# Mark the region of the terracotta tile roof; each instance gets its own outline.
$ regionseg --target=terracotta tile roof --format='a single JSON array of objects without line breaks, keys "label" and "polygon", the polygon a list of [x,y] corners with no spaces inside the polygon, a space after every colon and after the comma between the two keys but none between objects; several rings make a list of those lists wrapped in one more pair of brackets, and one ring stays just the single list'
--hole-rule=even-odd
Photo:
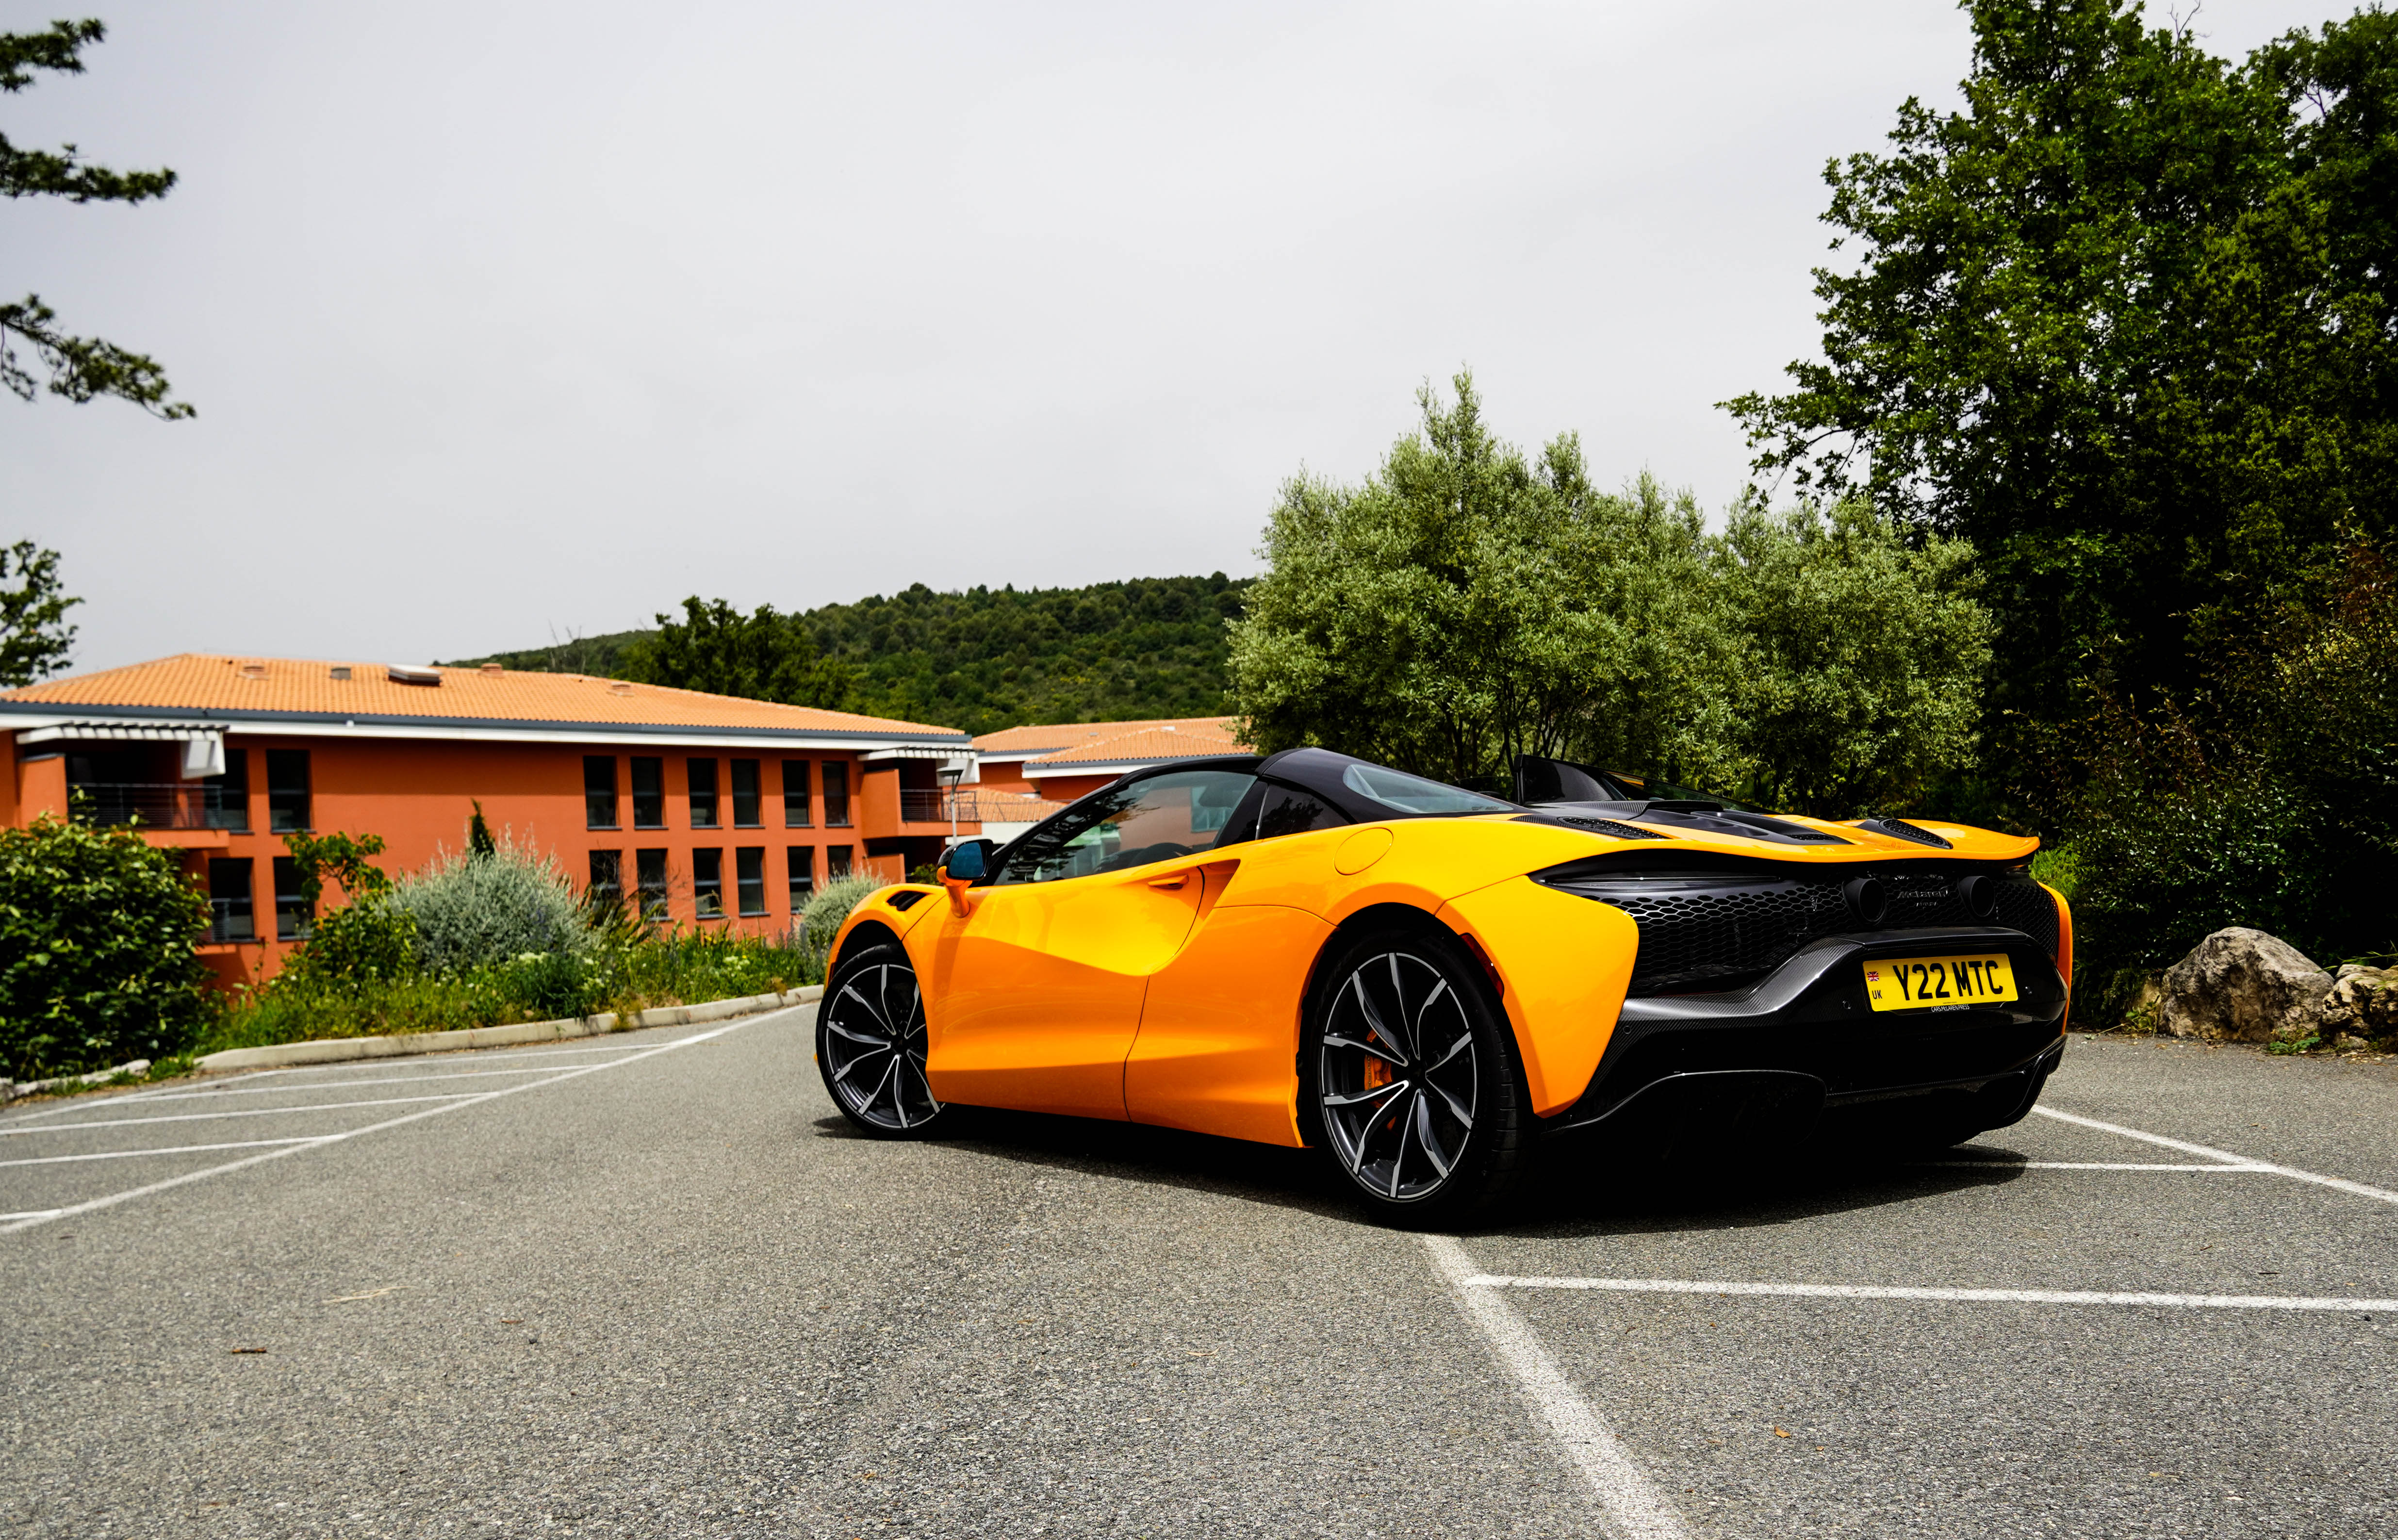
[{"label": "terracotta tile roof", "polygon": [[1210,718],[1147,727],[1073,746],[1026,762],[1027,772],[1041,768],[1153,761],[1244,752],[1246,747],[1234,736],[1233,718]]},{"label": "terracotta tile roof", "polygon": [[454,668],[409,670],[439,677],[439,684],[401,682],[380,662],[337,662],[189,654],[0,692],[0,701],[51,707],[129,708],[204,712],[587,723],[603,726],[762,729],[906,736],[955,736],[957,729],[571,674]]},{"label": "terracotta tile roof", "polygon": [[974,740],[977,749],[986,754],[1048,754],[1138,732],[1171,726],[1183,731],[1229,731],[1235,719],[1229,716],[1189,719],[1142,719],[1130,721],[1021,725],[980,736]]}]

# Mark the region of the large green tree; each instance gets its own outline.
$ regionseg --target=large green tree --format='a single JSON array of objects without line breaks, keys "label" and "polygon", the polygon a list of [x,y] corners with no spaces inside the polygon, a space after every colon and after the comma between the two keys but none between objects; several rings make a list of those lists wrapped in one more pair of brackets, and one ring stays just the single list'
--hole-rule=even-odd
[{"label": "large green tree", "polygon": [[848,669],[820,655],[814,635],[798,616],[782,615],[767,604],[746,616],[721,599],[706,602],[694,595],[683,601],[684,620],[658,614],[659,629],[626,650],[619,668],[619,677],[663,685],[802,706],[840,709],[848,704],[853,689]]},{"label": "large green tree", "polygon": [[1850,814],[1914,801],[1930,777],[1968,758],[1989,619],[1973,598],[1970,550],[1951,540],[1918,549],[1866,507],[1775,515],[1746,507],[1714,536],[1688,494],[1669,499],[1648,476],[1616,495],[1593,488],[1576,439],[1560,435],[1533,460],[1490,434],[1470,376],[1458,376],[1453,405],[1423,391],[1421,429],[1394,445],[1379,472],[1355,487],[1303,476],[1287,482],[1265,533],[1268,562],[1232,636],[1234,690],[1252,742],[1264,750],[1317,743],[1458,782],[1501,781],[1518,752],[1589,760],[1812,812]]},{"label": "large green tree", "polygon": [[[169,384],[156,361],[100,338],[75,336],[58,327],[56,312],[31,292],[22,301],[0,304],[0,385],[29,402],[42,385],[17,349],[29,346],[47,372],[47,390],[76,403],[105,396],[127,400],[168,420],[193,416],[194,407],[168,399]],[[0,196],[58,196],[78,204],[96,202],[137,204],[164,196],[177,182],[171,169],[121,172],[87,161],[72,142],[54,151],[20,148],[0,135]],[[0,34],[0,92],[18,94],[34,83],[36,72],[82,74],[81,50],[104,39],[105,28],[98,20],[55,21],[41,33]]]},{"label": "large green tree", "polygon": [[83,601],[65,593],[58,574],[59,554],[26,540],[0,549],[0,687],[16,687],[33,682],[66,668],[77,628],[64,621],[66,611]]},{"label": "large green tree", "polygon": [[1831,163],[1829,222],[1849,264],[1817,269],[1823,357],[1790,365],[1791,390],[1727,402],[1748,426],[1759,471],[1819,493],[1859,495],[1912,528],[1971,538],[2002,623],[1988,725],[2003,752],[2072,712],[2076,684],[2098,675],[2164,691],[2189,684],[2209,642],[2285,595],[2345,531],[2390,528],[2398,448],[2392,439],[2391,209],[2398,28],[2380,11],[2268,47],[2240,67],[2204,52],[2186,27],[2152,29],[2126,0],[1967,0],[1975,42],[1959,111],[1903,105],[1887,151]]}]

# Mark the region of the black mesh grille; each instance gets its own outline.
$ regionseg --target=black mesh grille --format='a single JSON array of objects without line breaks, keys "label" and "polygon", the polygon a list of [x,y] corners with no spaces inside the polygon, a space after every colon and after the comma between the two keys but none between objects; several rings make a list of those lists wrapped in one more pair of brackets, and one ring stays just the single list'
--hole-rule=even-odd
[{"label": "black mesh grille", "polygon": [[1945,849],[1953,848],[1951,842],[1931,831],[1896,818],[1885,817],[1861,820],[1861,827],[1893,837]]},{"label": "black mesh grille", "polygon": [[1669,837],[1655,831],[1615,820],[1591,817],[1557,816],[1555,821],[1617,838],[1638,840],[1660,840]]},{"label": "black mesh grille", "polygon": [[2028,877],[1996,878],[1997,908],[1992,922],[1978,921],[1957,893],[1953,871],[1877,871],[1888,904],[1879,926],[1866,926],[1852,914],[1842,892],[1850,875],[1740,881],[1560,884],[1631,913],[1641,934],[1631,989],[1636,994],[1725,988],[1775,968],[1817,937],[1892,929],[1994,923],[2028,934],[2054,955],[2056,945],[2056,917],[2053,900]]}]

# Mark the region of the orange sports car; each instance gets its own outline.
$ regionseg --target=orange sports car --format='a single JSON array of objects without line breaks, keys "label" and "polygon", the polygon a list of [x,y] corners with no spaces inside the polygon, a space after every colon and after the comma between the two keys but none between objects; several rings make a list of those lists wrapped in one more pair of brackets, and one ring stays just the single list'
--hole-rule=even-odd
[{"label": "orange sports car", "polygon": [[1948,1144],[2023,1117],[2061,1056],[2071,961],[2069,912],[2028,869],[2037,841],[1937,822],[1770,816],[1695,793],[1558,760],[1521,759],[1511,803],[1316,748],[1272,755],[1185,760],[1129,774],[1001,846],[967,840],[945,855],[938,885],[889,886],[858,906],[836,938],[815,1052],[828,1091],[856,1128],[881,1137],[932,1136],[958,1104],[1116,1118],[1324,1151],[1370,1210],[1414,1224],[1444,1222],[1502,1192],[1543,1137],[1574,1129],[1631,1134],[1655,1150],[1749,1129],[1799,1129],[1825,1112],[1873,1103],[1921,1141]]}]

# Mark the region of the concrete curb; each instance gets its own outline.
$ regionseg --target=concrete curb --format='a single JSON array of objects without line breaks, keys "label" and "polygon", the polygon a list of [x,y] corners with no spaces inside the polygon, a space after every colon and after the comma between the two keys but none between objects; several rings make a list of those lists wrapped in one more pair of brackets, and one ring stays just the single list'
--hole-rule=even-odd
[{"label": "concrete curb", "polygon": [[642,1011],[621,1022],[614,1013],[445,1032],[318,1040],[260,1047],[223,1050],[196,1059],[195,1067],[204,1072],[317,1064],[547,1042],[643,1028],[702,1023],[815,1002],[823,995],[821,986],[807,986],[798,990]]}]

